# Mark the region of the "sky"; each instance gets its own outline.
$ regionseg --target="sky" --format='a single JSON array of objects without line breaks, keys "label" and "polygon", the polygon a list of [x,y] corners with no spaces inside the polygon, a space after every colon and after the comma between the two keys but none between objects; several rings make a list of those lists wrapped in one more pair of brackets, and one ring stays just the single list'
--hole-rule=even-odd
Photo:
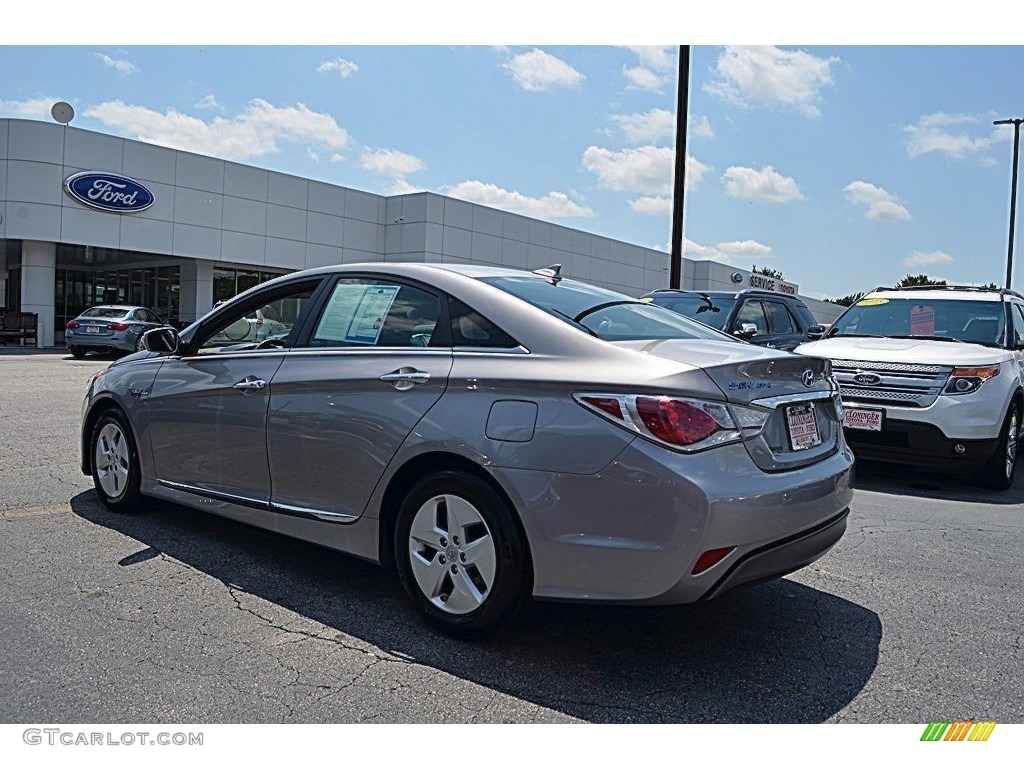
[{"label": "sky", "polygon": [[[651,36],[679,37],[650,22],[640,28],[608,18],[584,39],[562,17],[535,28],[510,20],[507,39],[540,41],[509,44],[472,33],[447,35],[428,25],[421,35],[407,24],[389,35],[340,32],[337,39],[368,44],[322,45],[310,31],[274,36],[273,22],[232,34],[228,21],[210,27],[211,42],[198,41],[180,21],[163,40],[152,34],[152,25],[110,31],[85,17],[83,32],[0,37],[0,116],[47,120],[54,101],[70,101],[77,113],[72,125],[384,194],[427,190],[509,210],[649,247],[669,250],[679,47],[649,44]],[[753,33],[751,16],[735,30],[722,16],[706,18],[687,35],[691,43],[685,210],[686,257],[778,269],[810,297],[840,296],[922,273],[960,283],[1004,281],[1014,129],[992,120],[1024,116],[1024,47],[987,44],[947,46],[912,37],[859,44],[772,44],[772,23]],[[805,26],[799,39],[839,39],[839,35]],[[775,18],[775,40],[794,37],[782,18]],[[42,20],[28,17],[21,28],[36,29]],[[938,30],[934,37],[944,43],[954,30]]]}]

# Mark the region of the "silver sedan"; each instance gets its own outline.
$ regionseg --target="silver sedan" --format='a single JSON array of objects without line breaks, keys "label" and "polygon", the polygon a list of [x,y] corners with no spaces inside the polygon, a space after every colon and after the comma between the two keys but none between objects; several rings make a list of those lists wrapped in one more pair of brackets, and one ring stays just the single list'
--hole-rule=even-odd
[{"label": "silver sedan", "polygon": [[76,358],[81,358],[90,352],[109,353],[113,352],[130,353],[138,350],[141,337],[145,332],[166,325],[156,313],[145,307],[122,305],[103,305],[90,308],[66,324],[65,331],[65,342],[70,353]]},{"label": "silver sedan", "polygon": [[[433,626],[462,639],[482,637],[519,621],[533,599],[660,605],[711,599],[739,585],[786,574],[821,557],[846,530],[853,458],[843,440],[840,405],[827,361],[752,346],[662,308],[561,276],[557,266],[532,273],[499,268],[417,264],[362,264],[308,270],[256,286],[178,334],[172,329],[153,330],[143,338],[145,350],[114,363],[91,380],[82,412],[82,465],[105,506],[125,513],[145,508],[147,496],[174,501],[396,568],[413,603]],[[223,331],[269,306],[285,329],[249,343],[233,343]]]}]

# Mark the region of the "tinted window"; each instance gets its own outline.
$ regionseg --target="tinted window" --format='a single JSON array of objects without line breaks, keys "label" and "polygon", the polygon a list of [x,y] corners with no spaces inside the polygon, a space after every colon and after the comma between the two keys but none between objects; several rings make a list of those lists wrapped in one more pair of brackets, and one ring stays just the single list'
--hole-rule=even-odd
[{"label": "tinted window", "polygon": [[100,318],[104,319],[121,318],[126,317],[126,310],[122,308],[100,307],[96,307],[87,310],[80,315],[82,318]]},{"label": "tinted window", "polygon": [[517,342],[486,318],[457,299],[449,298],[449,307],[452,338],[454,346],[469,347],[514,348],[519,346]]},{"label": "tinted window", "polygon": [[764,305],[767,311],[771,332],[779,334],[789,334],[797,332],[794,321],[786,306],[780,303],[771,301],[766,301]]},{"label": "tinted window", "polygon": [[648,339],[687,339],[702,338],[719,340],[734,339],[682,315],[659,306],[642,302],[624,295],[572,280],[564,279],[554,283],[541,277],[526,276],[478,278],[552,314],[572,325],[581,326],[593,335],[608,341],[618,341]]},{"label": "tinted window", "polygon": [[735,301],[733,297],[716,297],[696,295],[675,296],[671,295],[654,295],[652,302],[716,328],[723,329]]},{"label": "tinted window", "polygon": [[757,335],[768,334],[768,326],[764,311],[761,302],[757,300],[747,300],[741,307],[733,324],[734,330],[740,330],[745,323],[755,325],[757,329]]},{"label": "tinted window", "polygon": [[336,284],[310,341],[310,346],[351,347],[429,347],[441,315],[441,302],[437,295],[411,286],[382,279],[360,278],[342,278]]}]

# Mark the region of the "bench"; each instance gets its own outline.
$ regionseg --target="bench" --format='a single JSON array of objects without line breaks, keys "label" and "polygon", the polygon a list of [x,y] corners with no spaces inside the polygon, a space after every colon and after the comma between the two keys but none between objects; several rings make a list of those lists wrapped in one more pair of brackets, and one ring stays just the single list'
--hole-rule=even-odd
[{"label": "bench", "polygon": [[6,312],[3,316],[2,325],[0,329],[0,339],[6,347],[8,340],[19,341],[23,346],[30,340],[37,344],[38,315],[34,313],[16,312]]}]

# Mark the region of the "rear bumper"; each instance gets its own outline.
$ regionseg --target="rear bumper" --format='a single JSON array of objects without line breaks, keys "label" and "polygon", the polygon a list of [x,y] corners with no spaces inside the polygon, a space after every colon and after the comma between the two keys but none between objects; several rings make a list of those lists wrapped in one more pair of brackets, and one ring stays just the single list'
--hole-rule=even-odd
[{"label": "rear bumper", "polygon": [[[999,439],[954,439],[947,437],[941,429],[932,424],[894,419],[887,419],[881,432],[845,429],[845,435],[847,442],[859,458],[919,466],[927,468],[969,472],[977,471],[989,460],[998,447]],[[956,446],[960,446],[962,450],[958,451]]]},{"label": "rear bumper", "polygon": [[89,352],[135,351],[138,336],[125,332],[109,336],[93,336],[78,334],[71,336],[65,335],[65,343],[69,349],[74,348]]},{"label": "rear bumper", "polygon": [[847,528],[848,508],[834,518],[809,530],[750,552],[739,559],[701,599],[705,600],[717,597],[737,587],[783,576],[808,565],[821,557],[839,541]]}]

